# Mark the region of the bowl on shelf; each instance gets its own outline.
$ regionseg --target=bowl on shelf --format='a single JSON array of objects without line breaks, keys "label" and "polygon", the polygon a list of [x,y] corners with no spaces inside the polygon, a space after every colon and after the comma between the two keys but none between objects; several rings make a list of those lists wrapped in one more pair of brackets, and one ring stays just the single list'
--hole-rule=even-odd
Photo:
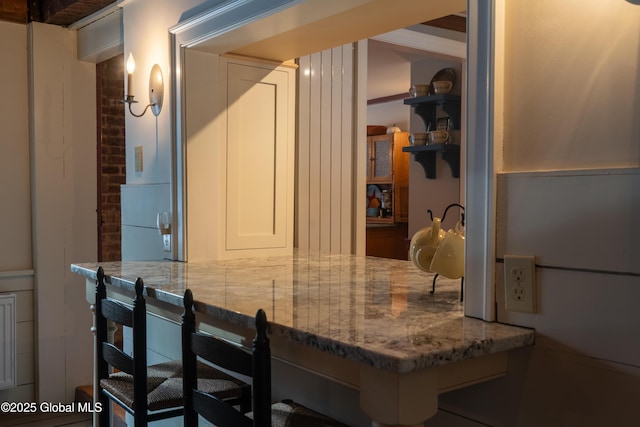
[{"label": "bowl on shelf", "polygon": [[409,94],[413,97],[425,96],[429,94],[429,85],[427,84],[417,84],[412,86],[409,90]]},{"label": "bowl on shelf", "polygon": [[426,145],[429,138],[428,133],[424,132],[426,133],[414,133],[409,136],[409,140],[412,145]]},{"label": "bowl on shelf", "polygon": [[452,88],[453,84],[451,81],[442,80],[440,81],[436,81],[432,82],[433,89],[434,93],[439,94],[445,94],[449,92]]},{"label": "bowl on shelf", "polygon": [[429,143],[434,144],[439,144],[448,142],[450,136],[448,131],[438,130],[434,131],[429,132]]}]

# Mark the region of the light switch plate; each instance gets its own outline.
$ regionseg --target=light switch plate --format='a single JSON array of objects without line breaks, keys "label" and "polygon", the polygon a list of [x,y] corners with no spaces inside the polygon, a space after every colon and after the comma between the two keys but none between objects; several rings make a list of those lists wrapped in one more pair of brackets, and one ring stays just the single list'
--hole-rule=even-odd
[{"label": "light switch plate", "polygon": [[135,149],[135,172],[142,172],[143,170],[143,147],[141,146],[136,146]]}]

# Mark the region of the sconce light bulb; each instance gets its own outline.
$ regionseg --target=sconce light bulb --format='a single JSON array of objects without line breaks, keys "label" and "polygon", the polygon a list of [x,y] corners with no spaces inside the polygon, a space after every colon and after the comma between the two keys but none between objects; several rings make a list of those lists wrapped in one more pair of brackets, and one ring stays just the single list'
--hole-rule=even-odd
[{"label": "sconce light bulb", "polygon": [[127,73],[129,74],[133,74],[135,70],[135,62],[132,53],[130,53],[126,65]]}]

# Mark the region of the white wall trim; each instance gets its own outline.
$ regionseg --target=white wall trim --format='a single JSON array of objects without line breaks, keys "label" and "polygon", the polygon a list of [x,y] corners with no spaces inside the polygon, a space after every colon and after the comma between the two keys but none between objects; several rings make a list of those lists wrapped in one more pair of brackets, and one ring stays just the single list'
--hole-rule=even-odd
[{"label": "white wall trim", "polygon": [[635,175],[640,174],[640,167],[615,167],[613,168],[574,169],[523,171],[508,171],[500,172],[499,175],[504,176],[531,177],[543,177],[576,176],[585,176],[608,175]]},{"label": "white wall trim", "polygon": [[406,47],[423,50],[438,54],[464,59],[467,57],[467,48],[466,43],[406,29],[400,29],[391,32],[371,37],[371,39]]},{"label": "white wall trim", "polygon": [[494,145],[494,80],[495,76],[494,21],[497,1],[468,0],[467,5],[468,28],[467,95],[466,181],[465,196],[466,217],[465,301],[465,315],[491,321],[496,320],[495,305],[495,225],[496,209]]},{"label": "white wall trim", "polygon": [[112,3],[108,5],[94,13],[82,19],[71,24],[67,28],[70,30],[79,30],[96,22],[119,10],[132,0],[117,0]]},{"label": "white wall trim", "polygon": [[84,26],[77,31],[77,55],[79,60],[97,63],[111,58],[124,52],[123,10],[119,8]]},{"label": "white wall trim", "polygon": [[[354,72],[356,81],[355,93],[356,99],[354,103],[355,112],[354,115],[354,135],[355,141],[365,141],[367,137],[366,132],[367,119],[366,115],[367,109],[367,91],[368,79],[366,66],[362,67],[361,64],[367,64],[368,60],[368,40],[364,39],[356,43],[355,68]],[[354,212],[363,212],[366,208],[366,169],[367,165],[366,154],[366,146],[363,144],[356,144],[355,156],[353,164],[354,170],[354,174],[353,181],[356,186],[354,193],[356,200],[354,200]],[[355,220],[353,233],[354,237],[353,250],[356,255],[366,255],[366,217],[363,215],[358,215]]]},{"label": "white wall trim", "polygon": [[0,279],[16,278],[23,277],[33,277],[35,273],[34,270],[30,269],[32,270],[18,270],[4,271],[0,271]]},{"label": "white wall trim", "polygon": [[192,17],[186,19],[170,29],[171,33],[179,36],[181,46],[185,48],[193,47],[201,43],[222,35],[227,32],[275,13],[281,7],[291,7],[305,1],[301,0],[229,0],[220,3]]}]

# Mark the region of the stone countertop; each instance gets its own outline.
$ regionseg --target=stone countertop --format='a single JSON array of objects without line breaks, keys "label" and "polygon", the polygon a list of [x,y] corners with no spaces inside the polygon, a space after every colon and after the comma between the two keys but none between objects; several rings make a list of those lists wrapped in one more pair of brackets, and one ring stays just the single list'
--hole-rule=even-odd
[{"label": "stone countertop", "polygon": [[534,330],[465,317],[460,299],[460,281],[437,277],[435,294],[430,294],[433,275],[420,271],[409,261],[347,255],[314,255],[296,251],[292,256],[255,258],[213,262],[138,261],[73,264],[70,271],[95,281],[98,265],[104,268],[107,284],[132,291],[136,277],[144,280],[146,296],[180,307],[184,306],[181,298],[187,288],[192,290],[198,312],[253,329],[254,314],[261,307],[267,312],[270,334],[380,369],[398,373],[405,373],[509,350],[534,344]]}]

